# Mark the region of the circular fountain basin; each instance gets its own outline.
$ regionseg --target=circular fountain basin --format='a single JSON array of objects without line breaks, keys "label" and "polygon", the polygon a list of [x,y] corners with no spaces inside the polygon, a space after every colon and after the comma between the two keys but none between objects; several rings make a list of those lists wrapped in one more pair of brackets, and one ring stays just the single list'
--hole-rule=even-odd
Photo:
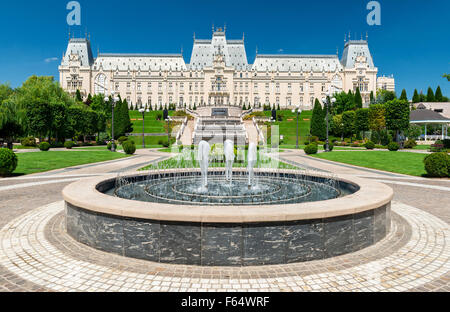
[{"label": "circular fountain basin", "polygon": [[162,172],[149,171],[122,177],[122,181],[129,181],[116,190],[116,176],[98,177],[76,182],[66,187],[63,192],[66,205],[66,221],[67,231],[75,240],[97,249],[129,257],[164,263],[210,266],[243,266],[292,263],[329,258],[357,251],[374,244],[384,238],[390,229],[390,203],[393,197],[393,190],[386,185],[363,179],[345,176],[335,176],[331,182],[328,176],[318,174],[307,176],[296,170],[260,170],[255,172],[257,187],[249,187],[243,170],[234,170],[233,183],[225,182],[218,176],[223,175],[223,170],[210,170],[208,189],[199,188],[200,170],[185,170],[175,169]]}]

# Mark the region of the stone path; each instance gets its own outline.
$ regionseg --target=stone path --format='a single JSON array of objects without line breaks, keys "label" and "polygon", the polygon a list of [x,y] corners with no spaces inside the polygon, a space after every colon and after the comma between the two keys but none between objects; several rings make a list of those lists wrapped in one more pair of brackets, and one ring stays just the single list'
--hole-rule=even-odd
[{"label": "stone path", "polygon": [[139,149],[137,157],[91,165],[81,166],[40,174],[0,180],[0,291],[446,291],[450,291],[450,229],[450,180],[432,180],[361,168],[324,161],[305,156],[301,151],[287,151],[279,157],[302,166],[338,173],[344,173],[381,181],[394,188],[395,198],[393,205],[393,227],[387,238],[375,245],[355,253],[329,259],[296,264],[256,267],[233,268],[203,267],[161,264],[120,257],[92,249],[73,240],[66,234],[61,190],[72,181],[90,176],[135,169],[153,161],[160,161],[171,154]]}]

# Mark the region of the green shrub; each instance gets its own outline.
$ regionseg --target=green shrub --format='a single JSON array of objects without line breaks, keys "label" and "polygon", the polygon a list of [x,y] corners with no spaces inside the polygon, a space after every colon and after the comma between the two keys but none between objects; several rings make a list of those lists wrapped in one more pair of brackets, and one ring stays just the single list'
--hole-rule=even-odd
[{"label": "green shrub", "polygon": [[25,147],[35,147],[37,146],[36,141],[34,137],[26,137],[28,138],[23,138],[21,141],[21,145]]},{"label": "green shrub", "polygon": [[391,151],[398,151],[399,149],[400,148],[398,143],[394,142],[390,142],[387,147],[388,147],[388,150]]},{"label": "green shrub", "polygon": [[4,148],[0,148],[0,176],[7,176],[11,174],[16,168],[18,163],[18,159],[17,156],[12,150]]},{"label": "green shrub", "polygon": [[136,150],[136,146],[133,140],[127,140],[123,142],[122,145],[124,152],[129,155],[133,155],[134,154]]},{"label": "green shrub", "polygon": [[351,144],[351,147],[360,147],[360,144],[357,142],[355,142]]},{"label": "green shrub", "polygon": [[372,150],[376,147],[375,146],[374,142],[370,141],[368,141],[365,145],[366,149],[371,150]]},{"label": "green shrub", "polygon": [[444,139],[443,142],[444,148],[449,149],[450,149],[450,139]]},{"label": "green shrub", "polygon": [[428,176],[433,177],[449,177],[450,175],[450,158],[447,153],[434,153],[425,157],[424,162],[425,166],[425,170],[427,171]]},{"label": "green shrub", "polygon": [[160,141],[163,143],[161,145],[166,148],[170,146],[169,142],[167,141]]},{"label": "green shrub", "polygon": [[47,142],[42,142],[41,144],[40,142],[39,149],[42,151],[48,151],[50,148],[51,147],[49,143]]},{"label": "green shrub", "polygon": [[411,149],[417,146],[417,144],[415,140],[411,139],[407,140],[404,144],[404,148],[409,149]]},{"label": "green shrub", "polygon": [[[329,147],[328,147],[330,152],[333,151],[334,148],[334,144],[330,142],[329,143]],[[323,146],[324,150],[326,150],[326,142]]]},{"label": "green shrub", "polygon": [[107,149],[111,151],[112,149],[112,144],[114,143],[110,142],[107,144]]},{"label": "green shrub", "polygon": [[118,142],[118,143],[122,145],[123,143],[124,142],[128,140],[128,137],[124,136],[122,136],[117,140]]},{"label": "green shrub", "polygon": [[73,141],[67,141],[64,143],[64,147],[67,149],[72,149],[75,145]]},{"label": "green shrub", "polygon": [[318,150],[318,148],[317,144],[313,143],[312,143],[308,145],[304,148],[304,150],[307,155],[316,154],[317,154]]}]

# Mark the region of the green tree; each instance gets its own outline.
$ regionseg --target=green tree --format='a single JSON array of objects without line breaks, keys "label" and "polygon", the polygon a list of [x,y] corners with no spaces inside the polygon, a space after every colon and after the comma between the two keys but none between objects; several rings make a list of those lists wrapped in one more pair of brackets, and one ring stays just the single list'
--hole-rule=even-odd
[{"label": "green tree", "polygon": [[370,94],[370,104],[374,104],[375,103],[375,99],[373,91],[371,91]]},{"label": "green tree", "polygon": [[419,95],[419,102],[425,102],[427,101],[427,97],[423,94],[423,91],[421,91]]},{"label": "green tree", "polygon": [[426,100],[428,102],[435,102],[435,98],[434,93],[431,87],[429,87],[428,90]]},{"label": "green tree", "polygon": [[442,92],[440,86],[438,86],[436,90],[435,97],[435,101],[438,102],[443,102],[443,97]]},{"label": "green tree", "polygon": [[335,96],[336,101],[333,106],[331,110],[332,114],[336,115],[337,114],[342,114],[344,111],[351,110],[355,109],[355,105],[354,98],[350,90],[349,93],[344,92],[338,93]]},{"label": "green tree", "polygon": [[450,80],[450,74],[444,74],[443,77],[448,79],[449,82]]},{"label": "green tree", "polygon": [[345,139],[344,138],[344,127],[342,119],[342,114],[338,115],[336,115],[332,116],[331,123],[331,129],[332,133],[336,136],[341,137],[341,140]]},{"label": "green tree", "polygon": [[365,108],[361,108],[357,110],[356,109],[355,120],[355,130],[358,132],[362,132],[363,134],[363,138],[365,137],[364,132],[369,130],[369,109]]},{"label": "green tree", "polygon": [[369,129],[375,131],[375,132],[379,132],[386,127],[385,117],[385,113],[386,109],[384,104],[374,104],[369,107],[368,117],[369,119]]},{"label": "green tree", "polygon": [[396,99],[396,95],[395,92],[381,89],[380,88],[377,92],[377,96],[376,103],[379,104],[383,104],[389,101]]},{"label": "green tree", "polygon": [[7,144],[9,149],[13,149],[13,142],[18,138],[23,135],[24,131],[23,123],[24,121],[24,111],[18,106],[13,93],[12,89],[5,85],[0,85],[0,137],[4,139]]},{"label": "green tree", "polygon": [[408,101],[407,94],[405,89],[403,89],[401,95],[399,99],[402,100]]},{"label": "green tree", "polygon": [[85,102],[84,103],[88,106],[90,106],[93,100],[92,97],[93,96],[89,93],[87,98]]},{"label": "green tree", "polygon": [[317,136],[320,140],[324,140],[326,137],[326,127],[324,109],[323,111],[322,106],[320,103],[318,99],[316,99],[312,115],[311,122],[310,134],[313,136]]},{"label": "green tree", "polygon": [[417,90],[417,89],[414,90],[414,94],[412,100],[413,103],[418,103],[420,102],[420,98]]},{"label": "green tree", "polygon": [[362,108],[362,97],[360,93],[359,86],[356,90],[356,92],[354,98],[355,108],[357,109]]},{"label": "green tree", "polygon": [[78,89],[76,90],[76,94],[75,98],[77,102],[83,102],[83,101],[80,90]]},{"label": "green tree", "polygon": [[352,111],[347,111],[343,113],[342,118],[342,122],[344,130],[344,136],[349,137],[352,139],[353,139],[353,135],[355,132],[355,118],[356,114],[355,111],[351,110]]},{"label": "green tree", "polygon": [[403,131],[409,129],[410,119],[410,109],[409,104],[407,101],[395,99],[386,103],[386,111],[385,115],[386,121],[386,126],[389,130],[393,130],[396,134],[394,140],[398,142],[398,135],[399,131]]}]

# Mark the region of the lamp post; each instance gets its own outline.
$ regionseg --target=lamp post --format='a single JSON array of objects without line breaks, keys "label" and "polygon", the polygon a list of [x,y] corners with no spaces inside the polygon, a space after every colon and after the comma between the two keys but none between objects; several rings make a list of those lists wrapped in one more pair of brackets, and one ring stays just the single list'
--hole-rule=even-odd
[{"label": "lamp post", "polygon": [[143,119],[143,148],[145,148],[145,113],[149,113],[150,110],[148,108],[146,109],[142,106],[139,110],[140,113],[142,113]]},{"label": "lamp post", "polygon": [[171,118],[168,116],[166,120],[168,123],[167,133],[168,139],[168,144],[170,148],[170,124]]},{"label": "lamp post", "polygon": [[300,105],[299,105],[294,109],[292,111],[293,113],[297,112],[297,123],[296,140],[296,149],[299,149],[299,115],[301,114],[302,110],[300,109]]},{"label": "lamp post", "polygon": [[[114,92],[111,92],[111,97],[112,115],[112,143],[111,150],[112,152],[116,152],[116,148],[114,136],[114,109],[116,104],[119,100],[119,98],[115,96]],[[111,99],[109,97],[105,96],[104,101],[107,102]]]},{"label": "lamp post", "polygon": [[330,99],[329,100],[330,95],[331,95],[329,91],[326,94],[326,98],[323,98],[322,101],[326,107],[326,145],[325,152],[330,152],[329,147],[329,106],[332,102],[333,105],[336,101],[337,100],[333,97]]}]

